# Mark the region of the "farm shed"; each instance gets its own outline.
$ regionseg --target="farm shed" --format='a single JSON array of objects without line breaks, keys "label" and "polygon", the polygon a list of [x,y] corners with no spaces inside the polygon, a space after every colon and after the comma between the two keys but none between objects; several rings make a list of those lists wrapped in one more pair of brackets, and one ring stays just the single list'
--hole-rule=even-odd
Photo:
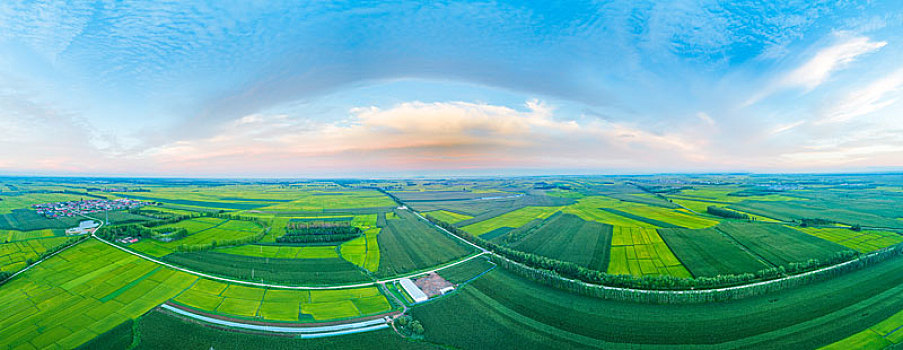
[{"label": "farm shed", "polygon": [[413,299],[415,303],[419,303],[428,300],[428,296],[418,287],[414,283],[411,279],[407,278],[400,279],[400,284],[408,295]]}]

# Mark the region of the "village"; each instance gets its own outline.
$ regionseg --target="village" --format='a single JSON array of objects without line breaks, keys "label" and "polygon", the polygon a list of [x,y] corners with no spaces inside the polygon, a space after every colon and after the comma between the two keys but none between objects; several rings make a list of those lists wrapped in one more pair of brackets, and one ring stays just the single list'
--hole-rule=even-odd
[{"label": "village", "polygon": [[37,214],[41,215],[47,218],[71,217],[87,213],[92,213],[111,210],[124,210],[138,208],[151,204],[148,202],[129,199],[116,199],[112,200],[98,199],[93,199],[89,200],[84,200],[60,202],[36,204],[31,205]]}]

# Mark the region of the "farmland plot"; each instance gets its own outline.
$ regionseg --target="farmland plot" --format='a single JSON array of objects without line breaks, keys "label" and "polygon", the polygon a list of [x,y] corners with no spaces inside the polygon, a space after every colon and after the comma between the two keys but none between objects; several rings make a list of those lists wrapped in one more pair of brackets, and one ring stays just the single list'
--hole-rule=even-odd
[{"label": "farmland plot", "polygon": [[609,259],[609,250],[611,246],[612,226],[583,220],[573,214],[561,214],[560,212],[545,220],[545,222],[522,239],[511,244],[512,248],[565,261],[573,262],[583,266],[601,271],[606,271]]},{"label": "farmland plot", "polygon": [[853,231],[847,228],[821,228],[809,227],[803,228],[797,227],[793,229],[836,243],[863,253],[870,252],[896,244],[903,243],[903,235],[896,232],[888,231],[869,230]]},{"label": "farmland plot", "polygon": [[173,299],[176,303],[201,310],[235,318],[290,322],[308,322],[340,319],[389,312],[392,308],[388,301],[376,287],[370,287],[334,290],[288,290],[254,287],[231,284],[210,280],[200,279],[191,287]]},{"label": "farmland plot", "polygon": [[36,260],[43,254],[49,250],[66,243],[71,238],[63,237],[49,237],[51,238],[33,239],[3,244],[0,244],[0,271],[10,272],[14,272],[26,267],[30,261]]},{"label": "farmland plot", "polygon": [[196,278],[191,275],[168,269],[125,253],[94,240],[88,240],[51,258],[4,285],[0,290],[0,347],[52,347],[73,348],[111,329],[126,320],[137,317],[175,295],[190,285]]},{"label": "farmland plot", "polygon": [[176,253],[164,256],[163,260],[181,266],[217,275],[245,280],[312,285],[332,284],[350,282],[363,282],[372,280],[360,268],[349,262],[340,258],[310,258],[302,259],[270,258],[228,254],[208,251],[206,252]]},{"label": "farmland plot", "polygon": [[668,275],[678,277],[691,277],[690,273],[681,263],[662,239],[656,230],[642,227],[632,227],[614,226],[613,231],[611,253],[611,257],[607,272],[611,274],[619,274],[639,276],[652,275]]},{"label": "farmland plot", "polygon": [[448,236],[437,229],[431,224],[418,218],[408,210],[396,210],[396,214],[399,218],[387,220],[387,226],[381,230],[377,236],[380,260],[378,272],[379,276],[387,276],[421,269],[452,261],[473,252],[473,248]]},{"label": "farmland plot", "polygon": [[739,243],[774,266],[785,266],[794,262],[803,262],[809,259],[813,258],[825,261],[829,259],[839,252],[847,250],[846,248],[838,244],[809,235],[782,225],[748,223],[736,222],[724,222],[715,228],[735,239]]},{"label": "farmland plot", "polygon": [[487,233],[502,227],[515,228],[519,227],[535,219],[545,219],[561,209],[561,207],[526,207],[486,220],[467,226],[462,228],[469,233],[479,236]]},{"label": "farmland plot", "polygon": [[711,277],[724,274],[752,273],[772,267],[770,265],[749,253],[738,244],[714,228],[692,230],[688,229],[658,229],[660,235],[683,265],[691,272],[694,277]]}]

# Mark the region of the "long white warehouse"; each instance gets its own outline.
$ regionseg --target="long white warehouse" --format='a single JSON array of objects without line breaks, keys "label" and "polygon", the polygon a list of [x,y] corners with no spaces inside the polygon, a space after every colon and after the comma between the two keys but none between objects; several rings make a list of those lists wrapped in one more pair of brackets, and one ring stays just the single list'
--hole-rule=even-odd
[{"label": "long white warehouse", "polygon": [[415,303],[423,302],[428,300],[428,296],[418,287],[414,283],[410,278],[404,278],[399,281],[401,285],[407,294],[413,299]]}]

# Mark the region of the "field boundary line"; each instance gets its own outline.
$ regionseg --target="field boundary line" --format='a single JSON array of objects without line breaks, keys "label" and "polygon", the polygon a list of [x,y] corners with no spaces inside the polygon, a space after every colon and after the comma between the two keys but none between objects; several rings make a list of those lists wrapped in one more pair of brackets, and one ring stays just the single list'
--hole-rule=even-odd
[{"label": "field boundary line", "polygon": [[[0,282],[0,286],[10,281],[17,276],[29,270],[33,267],[36,266],[42,262],[85,241],[88,236],[83,236],[76,241],[57,251],[47,256],[16,272]],[[101,220],[101,224],[96,228],[94,232],[100,229],[105,224]]]}]

